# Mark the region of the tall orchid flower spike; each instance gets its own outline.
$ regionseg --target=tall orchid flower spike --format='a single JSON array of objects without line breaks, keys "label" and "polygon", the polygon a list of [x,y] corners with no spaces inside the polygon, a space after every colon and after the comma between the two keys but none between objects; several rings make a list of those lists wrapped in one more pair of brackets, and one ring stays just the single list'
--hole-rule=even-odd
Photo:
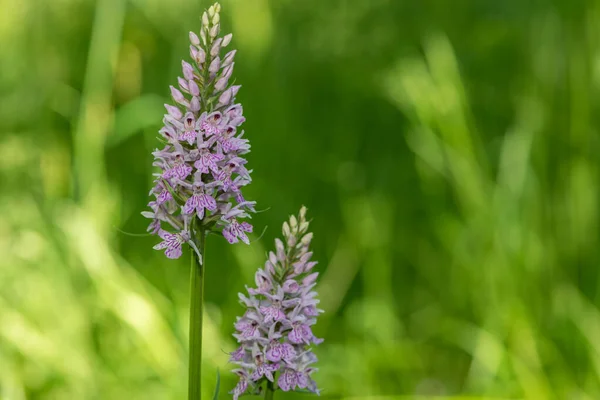
[{"label": "tall orchid flower spike", "polygon": [[294,215],[283,226],[284,241],[275,239],[276,252],[270,252],[264,268],[257,271],[255,277],[256,288],[247,288],[247,295],[240,293],[239,297],[245,311],[242,317],[238,317],[234,325],[236,332],[234,336],[240,345],[230,356],[230,361],[238,367],[233,371],[241,378],[231,393],[236,400],[244,393],[257,394],[264,392],[266,400],[272,399],[277,388],[283,391],[305,390],[318,394],[319,390],[311,376],[317,369],[312,366],[317,360],[310,347],[323,341],[314,336],[311,327],[316,323],[318,315],[324,311],[317,308],[319,301],[314,290],[318,274],[312,271],[317,262],[311,260],[312,253],[309,249],[313,234],[307,232],[309,224],[306,220],[306,208],[302,207],[297,219]]},{"label": "tall orchid flower spike", "polygon": [[182,61],[182,77],[178,77],[178,85],[169,87],[173,102],[165,105],[166,110],[159,138],[164,147],[153,151],[154,164],[160,171],[154,174],[154,185],[150,193],[149,211],[141,213],[151,221],[147,231],[163,239],[153,247],[157,250],[163,250],[169,259],[179,258],[188,244],[192,252],[190,331],[190,356],[189,399],[200,400],[200,373],[201,361],[203,290],[203,261],[205,238],[208,232],[220,232],[230,243],[243,242],[249,244],[247,234],[254,228],[247,220],[255,210],[255,202],[245,200],[241,189],[252,181],[244,156],[251,150],[241,126],[245,120],[242,107],[235,99],[241,86],[231,84],[236,50],[226,50],[232,39],[231,33],[220,37],[220,5],[216,3],[202,15],[202,23],[199,34],[189,32],[191,61]]},{"label": "tall orchid flower spike", "polygon": [[165,105],[166,111],[159,139],[164,144],[163,148],[154,150],[154,165],[161,170],[154,174],[154,186],[149,194],[154,197],[149,203],[150,211],[141,213],[151,221],[148,231],[161,237],[162,241],[154,247],[158,250],[164,250],[167,258],[180,258],[183,244],[189,244],[201,261],[202,251],[198,245],[202,232],[219,231],[231,244],[240,241],[248,243],[246,232],[252,232],[252,225],[243,219],[251,218],[256,202],[244,200],[241,189],[251,182],[251,170],[247,169],[244,155],[250,152],[250,145],[240,127],[245,120],[241,104],[236,103],[235,98],[241,86],[230,84],[236,50],[224,51],[233,37],[229,34],[219,37],[220,5],[216,3],[203,14],[200,36],[190,31],[190,55],[193,62],[182,61],[182,77],[178,77],[178,87],[169,87],[174,103]]}]

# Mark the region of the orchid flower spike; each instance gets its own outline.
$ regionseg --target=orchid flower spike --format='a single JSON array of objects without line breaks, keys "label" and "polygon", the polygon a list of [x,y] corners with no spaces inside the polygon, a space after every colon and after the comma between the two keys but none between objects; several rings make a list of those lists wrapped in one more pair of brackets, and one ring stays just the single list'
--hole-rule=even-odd
[{"label": "orchid flower spike", "polygon": [[240,85],[232,85],[230,81],[234,65],[235,50],[225,51],[232,38],[232,34],[218,35],[220,28],[220,5],[216,4],[203,14],[200,34],[189,32],[191,61],[182,61],[182,77],[178,77],[178,87],[170,86],[173,102],[165,105],[164,125],[159,131],[162,149],[154,152],[154,165],[161,170],[154,175],[154,185],[150,193],[152,199],[148,205],[152,209],[141,214],[152,220],[148,230],[163,240],[153,248],[164,251],[167,258],[179,258],[182,253],[182,246],[187,243],[198,253],[194,241],[198,231],[218,231],[231,243],[241,242],[250,243],[247,234],[254,229],[247,220],[255,210],[255,202],[246,200],[242,194],[242,188],[252,182],[244,155],[250,151],[249,140],[243,137],[241,126],[245,122],[242,105],[235,101]]},{"label": "orchid flower spike", "polygon": [[317,360],[310,346],[320,344],[323,340],[314,336],[311,327],[317,322],[317,318],[323,311],[318,308],[317,292],[313,290],[318,273],[312,271],[317,262],[311,260],[310,245],[313,235],[307,232],[309,224],[306,220],[306,208],[302,207],[298,217],[292,216],[283,225],[283,240],[275,239],[275,252],[270,252],[263,268],[257,271],[255,277],[256,287],[247,288],[247,294],[238,294],[245,311],[242,317],[238,317],[234,325],[236,333],[233,335],[240,345],[230,356],[230,361],[236,365],[235,373],[241,378],[236,387],[230,392],[235,400],[244,393],[257,394],[267,390],[293,391],[299,389],[320,393],[311,375],[317,370],[313,365]]}]

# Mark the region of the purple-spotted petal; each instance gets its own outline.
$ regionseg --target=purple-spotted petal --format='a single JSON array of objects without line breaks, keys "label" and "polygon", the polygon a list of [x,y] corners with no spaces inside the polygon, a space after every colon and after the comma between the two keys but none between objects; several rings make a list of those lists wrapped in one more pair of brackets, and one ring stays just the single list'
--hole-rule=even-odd
[{"label": "purple-spotted petal", "polygon": [[296,372],[291,369],[286,369],[280,376],[278,380],[278,385],[280,389],[287,392],[288,391],[294,390],[297,384],[297,379]]}]

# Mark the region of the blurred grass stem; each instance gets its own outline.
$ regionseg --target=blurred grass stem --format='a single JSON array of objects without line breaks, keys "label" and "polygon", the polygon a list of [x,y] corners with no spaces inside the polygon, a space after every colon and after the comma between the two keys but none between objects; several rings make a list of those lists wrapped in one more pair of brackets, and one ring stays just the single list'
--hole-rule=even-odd
[{"label": "blurred grass stem", "polygon": [[[203,299],[204,269],[203,260],[200,259],[194,250],[192,250],[191,263],[190,304],[190,332],[189,345],[190,349],[189,356],[189,373],[188,396],[188,400],[201,400],[201,374],[202,352],[202,335],[203,313]],[[202,258],[205,259],[205,245],[206,233],[204,229],[200,229],[197,237],[196,244]]]}]

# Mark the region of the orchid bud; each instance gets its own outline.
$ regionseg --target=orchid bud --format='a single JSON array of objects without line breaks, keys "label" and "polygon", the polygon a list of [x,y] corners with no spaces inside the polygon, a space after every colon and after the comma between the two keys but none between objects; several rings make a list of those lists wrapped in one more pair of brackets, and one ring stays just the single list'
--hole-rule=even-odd
[{"label": "orchid bud", "polygon": [[217,36],[219,32],[220,26],[218,23],[211,28],[209,32],[209,36],[213,39]]},{"label": "orchid bud", "polygon": [[[313,237],[312,231],[311,233],[308,233],[302,237],[301,241],[303,245],[308,246],[310,243]],[[308,227],[308,224],[309,223],[305,222],[307,225]]]},{"label": "orchid bud", "polygon": [[278,262],[276,255],[271,251],[270,253],[269,251],[269,261],[270,261],[272,265],[277,266]]},{"label": "orchid bud", "polygon": [[200,46],[200,40],[196,33],[190,31],[189,34],[189,39],[193,46]]},{"label": "orchid bud", "polygon": [[180,109],[178,107],[166,104],[164,104],[165,107],[167,111],[172,117],[176,119],[180,119],[182,117],[182,113]]},{"label": "orchid bud", "polygon": [[194,78],[194,73],[192,65],[185,61],[182,61],[182,68],[185,79],[190,80]]},{"label": "orchid bud", "polygon": [[280,239],[276,238],[275,241],[277,256],[277,258],[282,264],[285,259],[285,253],[284,246],[283,242]]},{"label": "orchid bud", "polygon": [[299,213],[299,217],[301,221],[304,221],[306,216],[307,208],[304,206],[302,206]]},{"label": "orchid bud", "polygon": [[290,236],[290,230],[289,226],[287,222],[284,222],[282,228],[283,236],[287,238],[288,237]]},{"label": "orchid bud", "polygon": [[293,232],[292,230],[292,234],[288,237],[287,243],[288,247],[293,247],[296,245],[297,241],[297,239],[295,235],[298,232]]},{"label": "orchid bud", "polygon": [[299,228],[299,232],[302,233],[306,232],[307,229],[309,224],[307,224],[309,223],[305,221],[301,223]]},{"label": "orchid bud", "polygon": [[238,50],[232,50],[226,54],[223,60],[223,66],[226,66],[232,63],[234,58],[237,51]]},{"label": "orchid bud", "polygon": [[227,78],[228,79],[230,78],[233,72],[233,68],[235,63],[233,63],[223,68],[222,72],[222,76]]},{"label": "orchid bud", "polygon": [[195,96],[194,96],[190,102],[190,110],[193,112],[197,112],[201,109],[199,97]]},{"label": "orchid bud", "polygon": [[200,30],[200,35],[203,46],[207,44],[206,35],[206,28],[205,30],[204,27]]},{"label": "orchid bud", "polygon": [[189,92],[189,89],[188,84],[186,80],[180,77],[177,78],[179,87],[185,92]]},{"label": "orchid bud", "polygon": [[234,85],[230,88],[232,92],[232,98],[236,96],[239,91],[241,87],[241,85]]},{"label": "orchid bud", "polygon": [[232,92],[231,88],[230,88],[223,92],[219,98],[219,104],[222,105],[227,105],[231,102],[232,96]]},{"label": "orchid bud", "polygon": [[211,75],[215,75],[216,73],[220,68],[220,58],[217,56],[211,63],[209,66],[209,72]]},{"label": "orchid bud", "polygon": [[228,77],[222,77],[218,79],[214,86],[214,89],[218,92],[223,90],[227,85],[228,81]]},{"label": "orchid bud", "polygon": [[265,266],[266,271],[270,274],[273,275],[276,273],[274,265],[269,261],[266,261]]},{"label": "orchid bud", "polygon": [[290,222],[290,226],[292,230],[293,231],[297,231],[297,220],[295,216],[293,215],[291,215],[289,220]]},{"label": "orchid bud", "polygon": [[229,33],[223,37],[222,46],[223,47],[227,47],[230,43],[232,39],[232,33]]},{"label": "orchid bud", "polygon": [[216,39],[211,49],[210,53],[212,57],[214,57],[218,55],[220,51],[221,48],[222,38],[217,38],[219,39]]},{"label": "orchid bud", "polygon": [[302,284],[305,286],[307,286],[315,282],[319,274],[318,271],[317,273],[313,273],[309,275],[303,279]]},{"label": "orchid bud", "polygon": [[199,65],[203,64],[206,60],[206,55],[205,51],[201,48],[197,50],[197,55],[195,59],[195,60]]},{"label": "orchid bud", "polygon": [[171,94],[174,100],[179,103],[183,102],[185,99],[182,93],[177,89],[172,86],[170,86]]},{"label": "orchid bud", "polygon": [[200,90],[197,84],[194,80],[189,80],[188,82],[189,92],[194,96],[199,96],[200,94]]},{"label": "orchid bud", "polygon": [[197,61],[198,53],[198,47],[197,49],[194,45],[190,45],[190,56],[194,61],[199,62]]}]

